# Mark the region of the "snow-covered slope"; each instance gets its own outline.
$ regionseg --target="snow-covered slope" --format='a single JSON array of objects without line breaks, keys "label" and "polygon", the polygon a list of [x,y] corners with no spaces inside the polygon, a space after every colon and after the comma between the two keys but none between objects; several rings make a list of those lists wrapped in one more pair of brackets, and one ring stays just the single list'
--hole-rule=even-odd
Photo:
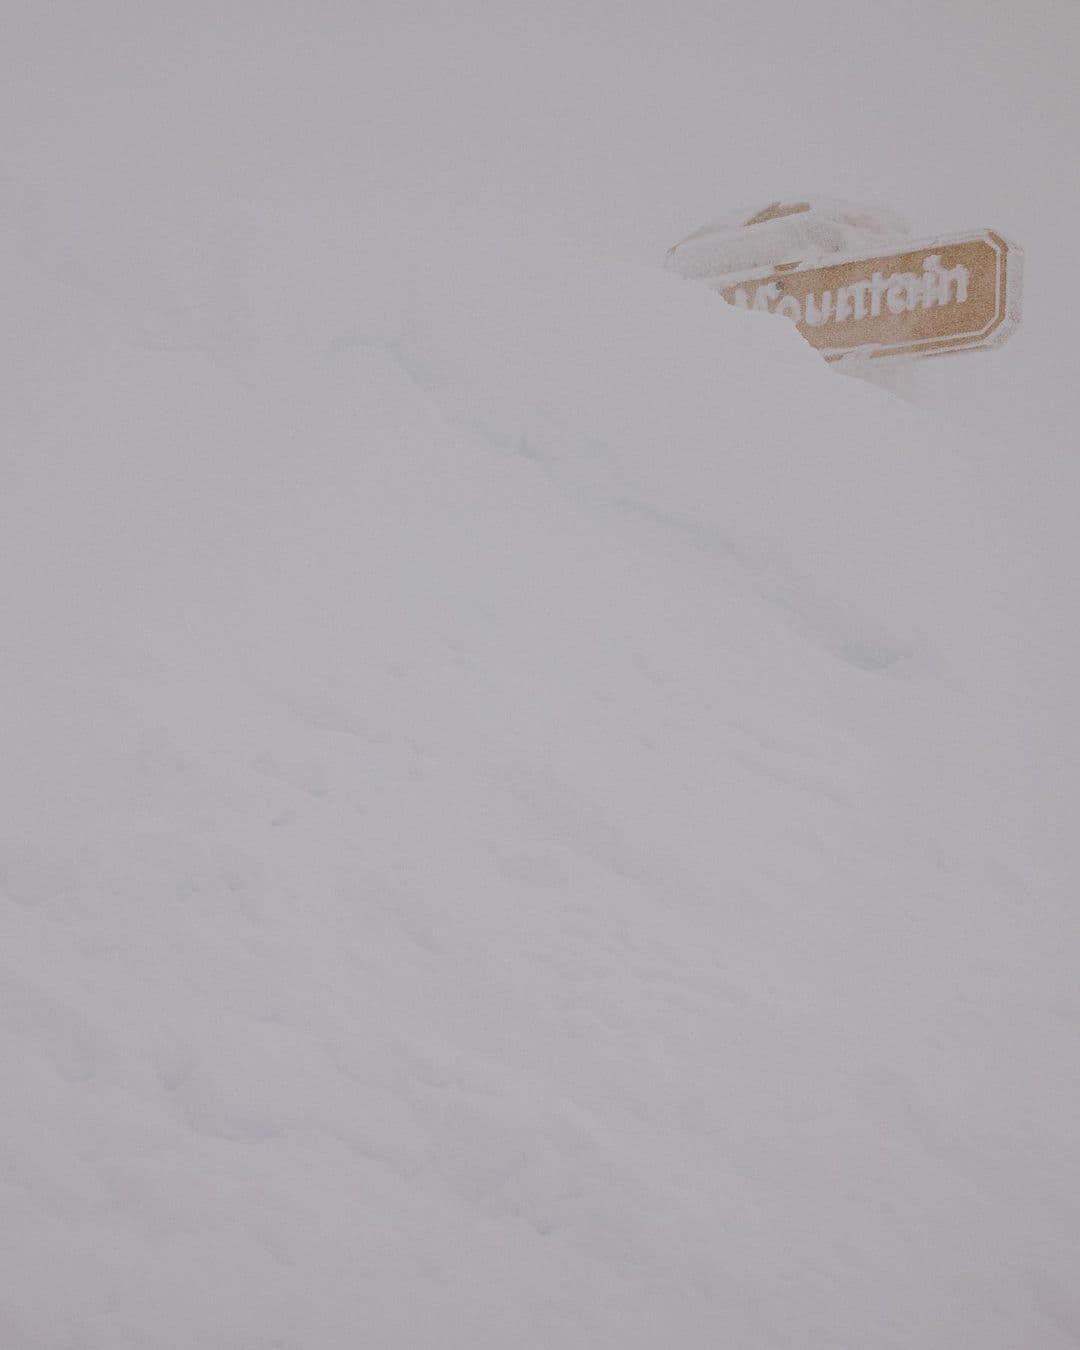
[{"label": "snow-covered slope", "polygon": [[1011,589],[1002,508],[980,478],[980,447],[871,389],[834,377],[784,324],[727,310],[682,280],[503,248],[357,256],[322,300],[304,269],[287,270],[293,232],[269,229],[233,271],[232,328],[102,296],[11,249],[6,338],[13,381],[5,450],[0,878],[5,1138],[2,1337],[9,1347],[651,1346],[656,1345],[1067,1345],[1073,1328],[1075,1083],[1067,1076],[1079,1026],[1071,954],[1078,929],[1048,793],[1037,790],[1042,722],[1021,707],[1041,673],[1009,650],[1033,624]]},{"label": "snow-covered slope", "polygon": [[[0,1138],[0,1346],[5,1350],[296,1350],[769,1348],[1065,1349],[1080,1336],[1077,1132],[1077,734],[1065,475],[1058,456],[1071,402],[1045,261],[1032,267],[1028,358],[994,354],[952,386],[987,394],[972,419],[1029,428],[1023,457],[824,367],[782,320],[736,312],[661,268],[665,246],[732,200],[801,190],[775,175],[799,168],[836,197],[931,195],[1033,241],[983,179],[961,183],[938,129],[950,97],[954,140],[1014,150],[1018,210],[1047,245],[1059,237],[1029,190],[1039,170],[995,102],[966,94],[1007,65],[1021,100],[1054,99],[1056,5],[1011,62],[972,4],[909,7],[868,30],[858,5],[688,6],[678,25],[652,5],[457,6],[65,5],[11,0],[1,96],[13,136],[0,182]],[[883,60],[918,54],[923,103],[874,105]],[[777,99],[778,35],[806,60],[783,67],[789,99]]]}]

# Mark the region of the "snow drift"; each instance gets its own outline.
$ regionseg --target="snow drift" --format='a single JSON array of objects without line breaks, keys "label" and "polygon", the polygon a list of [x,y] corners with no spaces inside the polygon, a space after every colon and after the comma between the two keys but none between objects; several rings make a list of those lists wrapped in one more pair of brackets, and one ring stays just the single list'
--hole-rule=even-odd
[{"label": "snow drift", "polygon": [[146,253],[120,268],[21,206],[8,221],[3,338],[11,385],[4,440],[0,822],[0,1008],[6,1141],[0,1340],[19,1350],[138,1347],[654,1347],[1068,1346],[1080,1325],[1072,1154],[1078,1096],[1068,1068],[1078,1035],[1065,811],[1043,770],[1059,721],[1044,621],[1024,599],[1033,564],[974,439],[826,370],[785,323],[735,312],[659,269],[614,270],[552,247],[464,249],[422,234],[389,250],[373,233],[281,216],[215,235],[214,253]]}]

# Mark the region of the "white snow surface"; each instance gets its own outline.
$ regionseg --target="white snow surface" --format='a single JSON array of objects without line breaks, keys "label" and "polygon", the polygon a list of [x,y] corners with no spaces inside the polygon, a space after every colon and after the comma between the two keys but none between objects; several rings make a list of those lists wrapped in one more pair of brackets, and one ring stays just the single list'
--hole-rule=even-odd
[{"label": "white snow surface", "polygon": [[834,377],[785,325],[728,310],[686,281],[509,249],[414,257],[334,274],[350,304],[304,313],[313,291],[269,233],[256,270],[280,280],[276,295],[241,284],[246,330],[198,347],[141,335],[130,314],[11,255],[7,364],[17,370],[6,451],[1,879],[5,1120],[3,1344],[14,1347],[613,1346],[690,1345],[1067,1345],[1074,1313],[1076,1084],[1064,1072],[1079,1032],[1073,961],[1078,925],[1039,781],[1039,719],[1024,714],[1024,611],[994,546],[1003,526],[980,473],[979,445],[874,390]]},{"label": "white snow surface", "polygon": [[[224,6],[221,46],[200,48],[204,4],[164,17],[112,0],[106,29],[70,5],[66,24],[18,0],[22,51],[51,54],[73,108],[32,100],[0,211],[0,633],[0,1346],[5,1350],[655,1350],[865,1350],[865,1346],[1063,1350],[1080,1340],[1080,1117],[1074,621],[1064,542],[1030,466],[1053,463],[1033,439],[1027,458],[826,367],[785,321],[736,311],[663,268],[663,249],[618,254],[570,231],[572,187],[527,231],[440,208],[463,143],[498,154],[500,97],[534,159],[541,134],[524,116],[548,53],[465,75],[444,32],[375,5],[394,54],[447,63],[465,92],[445,123],[356,87],[380,114],[352,202],[320,200],[305,176],[333,159],[362,24],[328,19],[305,47],[289,7]],[[549,45],[572,63],[558,108],[575,110],[588,73],[617,87],[603,6],[587,41]],[[383,187],[409,161],[397,117],[436,141],[430,210]],[[257,129],[281,158],[275,189],[226,182],[263,165]],[[464,30],[510,51],[479,5]],[[635,12],[620,60],[658,29]],[[191,100],[188,124],[163,118],[169,100]]]}]

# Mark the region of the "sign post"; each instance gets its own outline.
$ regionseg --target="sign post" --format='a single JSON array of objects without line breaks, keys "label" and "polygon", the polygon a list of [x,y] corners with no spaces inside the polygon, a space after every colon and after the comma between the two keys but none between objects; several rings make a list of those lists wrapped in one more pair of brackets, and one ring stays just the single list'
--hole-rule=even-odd
[{"label": "sign post", "polygon": [[1023,252],[995,232],[986,231],[905,245],[881,256],[846,256],[806,263],[779,264],[739,274],[712,278],[706,283],[738,308],[782,314],[795,323],[804,337],[830,361],[851,357],[917,357],[1000,346],[1019,325]]}]

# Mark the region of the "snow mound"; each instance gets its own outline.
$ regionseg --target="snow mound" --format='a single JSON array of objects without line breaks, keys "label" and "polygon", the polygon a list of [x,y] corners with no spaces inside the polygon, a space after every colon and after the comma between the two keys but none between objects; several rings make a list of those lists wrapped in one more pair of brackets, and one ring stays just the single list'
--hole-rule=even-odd
[{"label": "snow mound", "polygon": [[984,627],[992,518],[972,468],[979,454],[975,443],[870,390],[828,388],[829,371],[797,334],[755,315],[731,317],[715,297],[649,271],[616,274],[557,253],[541,261],[487,248],[477,257],[457,255],[452,272],[434,269],[417,282],[423,299],[395,349],[405,368],[464,429],[478,434],[504,453],[530,457],[558,486],[606,511],[664,526],[672,538],[708,551],[727,565],[731,582],[757,594],[808,637],[872,670],[969,654],[972,630]]},{"label": "snow mound", "polygon": [[0,1015],[6,1131],[0,1342],[17,1350],[418,1346],[647,1350],[656,1345],[1066,1347],[1076,1326],[1073,1156],[1076,915],[1055,804],[1040,778],[1039,709],[1023,707],[1025,641],[1039,621],[1012,580],[1021,552],[973,440],[827,370],[784,322],[734,311],[668,273],[607,271],[557,249],[462,248],[423,238],[390,254],[310,219],[262,222],[241,213],[202,248],[161,245],[123,266],[16,231],[5,265],[5,357],[18,376],[7,405],[0,596],[9,656],[0,668]]}]

